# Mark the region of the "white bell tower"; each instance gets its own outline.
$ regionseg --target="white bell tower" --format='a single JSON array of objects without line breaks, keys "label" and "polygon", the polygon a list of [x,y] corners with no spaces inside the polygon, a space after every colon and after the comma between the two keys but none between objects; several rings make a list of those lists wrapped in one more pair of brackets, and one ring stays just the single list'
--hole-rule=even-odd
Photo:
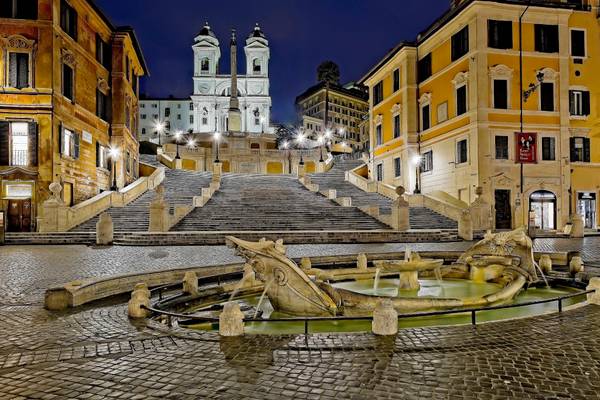
[{"label": "white bell tower", "polygon": [[268,77],[270,51],[266,37],[257,23],[255,27],[246,40],[246,45],[244,48],[246,59],[246,75],[249,77],[253,76]]}]

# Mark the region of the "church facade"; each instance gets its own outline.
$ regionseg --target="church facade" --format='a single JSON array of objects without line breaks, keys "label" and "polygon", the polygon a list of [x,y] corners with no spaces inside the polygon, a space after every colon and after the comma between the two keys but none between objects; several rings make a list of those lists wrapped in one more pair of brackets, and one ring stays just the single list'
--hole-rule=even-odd
[{"label": "church facade", "polygon": [[[191,98],[193,105],[193,133],[233,132],[238,131],[247,134],[253,134],[274,133],[270,125],[271,98],[269,92],[269,62],[270,54],[269,43],[258,24],[246,39],[244,49],[246,68],[246,75],[237,75],[237,62],[231,62],[231,74],[221,74],[218,69],[221,56],[220,43],[207,23],[197,35],[193,46],[194,60],[193,94]],[[232,92],[232,81],[237,88],[237,97],[237,107],[239,107],[240,126],[234,128],[230,123]],[[234,35],[231,42],[232,59],[237,57],[237,44]]]}]

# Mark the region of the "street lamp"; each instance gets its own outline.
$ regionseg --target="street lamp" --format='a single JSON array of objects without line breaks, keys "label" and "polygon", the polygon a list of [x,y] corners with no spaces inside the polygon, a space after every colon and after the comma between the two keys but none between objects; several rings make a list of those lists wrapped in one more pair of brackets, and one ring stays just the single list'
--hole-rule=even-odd
[{"label": "street lamp", "polygon": [[320,149],[320,160],[318,161],[322,162],[324,161],[323,156],[323,147],[325,140],[323,139],[325,139],[323,135],[319,135],[321,136],[318,136],[318,141]]},{"label": "street lamp", "polygon": [[414,193],[419,195],[420,191],[420,186],[419,182],[421,165],[423,161],[423,157],[419,154],[415,154],[412,159],[412,161],[416,168],[415,171],[415,179],[416,177]]},{"label": "street lamp", "polygon": [[179,130],[175,132],[176,150],[176,155],[175,159],[177,160],[180,159],[179,148],[179,142],[182,135],[182,131]]},{"label": "street lamp", "polygon": [[299,165],[304,165],[303,155],[302,148],[303,144],[305,140],[305,136],[304,136],[303,132],[300,131],[297,135],[296,138],[297,143],[300,148],[300,156],[301,154]]},{"label": "street lamp", "polygon": [[219,132],[215,132],[213,136],[216,144],[216,154],[215,163],[219,163],[219,144],[221,135]]},{"label": "street lamp", "polygon": [[116,191],[118,190],[117,183],[117,173],[116,169],[117,161],[118,158],[120,153],[119,149],[115,147],[111,147],[109,151],[109,156],[111,160],[113,173],[112,174],[112,180],[111,189],[112,191]]},{"label": "street lamp", "polygon": [[158,145],[161,146],[162,146],[161,141],[161,136],[165,129],[165,124],[159,120],[156,120],[154,126],[155,130],[158,135],[158,141],[159,141]]},{"label": "street lamp", "polygon": [[196,141],[192,138],[191,138],[187,141],[186,146],[191,149],[192,149],[196,147]]},{"label": "street lamp", "polygon": [[288,161],[288,173],[290,174],[292,173],[291,156],[291,152],[289,149],[289,142],[286,140],[284,140],[281,145],[281,149],[282,148],[287,151]]}]

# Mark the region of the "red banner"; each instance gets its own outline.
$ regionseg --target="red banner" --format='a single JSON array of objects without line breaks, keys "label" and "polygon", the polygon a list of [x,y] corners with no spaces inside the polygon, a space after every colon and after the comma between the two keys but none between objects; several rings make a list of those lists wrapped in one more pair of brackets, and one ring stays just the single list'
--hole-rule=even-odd
[{"label": "red banner", "polygon": [[516,140],[516,163],[537,163],[537,133],[516,132],[515,136]]}]

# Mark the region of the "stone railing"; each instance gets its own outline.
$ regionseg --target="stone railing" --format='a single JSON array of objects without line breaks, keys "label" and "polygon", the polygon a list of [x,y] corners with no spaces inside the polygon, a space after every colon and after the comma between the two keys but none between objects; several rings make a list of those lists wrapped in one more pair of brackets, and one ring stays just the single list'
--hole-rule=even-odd
[{"label": "stone railing", "polygon": [[468,207],[462,208],[450,203],[422,194],[413,194],[408,196],[408,201],[411,207],[424,207],[432,210],[455,221],[459,221],[463,213]]},{"label": "stone railing", "polygon": [[365,178],[356,172],[356,171],[364,167],[360,166],[350,171],[346,171],[345,176],[345,180],[350,183],[362,190],[366,192],[371,193],[377,192],[377,181],[371,181]]},{"label": "stone railing", "polygon": [[377,182],[377,193],[378,193],[392,200],[396,200],[398,198],[398,194],[396,192],[396,187],[386,184],[382,182]]},{"label": "stone railing", "polygon": [[99,194],[74,206],[70,207],[66,206],[60,199],[60,189],[55,193],[54,197],[47,201],[42,206],[42,214],[38,221],[38,232],[66,232],[112,207],[123,207],[136,199],[150,189],[153,189],[161,183],[164,178],[164,169],[145,165],[147,169],[154,168],[153,172],[148,177],[141,177],[131,184],[117,192],[107,191]]},{"label": "stone railing", "polygon": [[163,152],[164,153],[157,154],[157,161],[158,161],[162,164],[171,169],[177,169],[176,160],[167,153]]}]

